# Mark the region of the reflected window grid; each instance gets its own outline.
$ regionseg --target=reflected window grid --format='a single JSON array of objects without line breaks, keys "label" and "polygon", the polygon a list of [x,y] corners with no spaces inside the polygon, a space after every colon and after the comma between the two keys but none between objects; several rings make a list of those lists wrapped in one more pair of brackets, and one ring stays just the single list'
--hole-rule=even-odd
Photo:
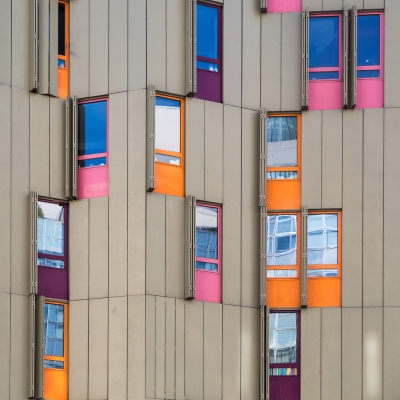
[{"label": "reflected window grid", "polygon": [[270,363],[296,363],[297,359],[297,318],[296,313],[270,313],[269,322],[269,345]]},{"label": "reflected window grid", "polygon": [[46,303],[44,307],[44,354],[50,356],[64,356],[64,306],[55,304],[48,304]]}]

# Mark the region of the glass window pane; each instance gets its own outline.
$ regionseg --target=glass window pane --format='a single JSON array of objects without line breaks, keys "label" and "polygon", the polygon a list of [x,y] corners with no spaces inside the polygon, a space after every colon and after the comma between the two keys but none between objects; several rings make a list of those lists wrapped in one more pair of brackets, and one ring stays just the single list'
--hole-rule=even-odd
[{"label": "glass window pane", "polygon": [[65,4],[59,2],[58,7],[58,54],[61,55],[65,55]]},{"label": "glass window pane", "polygon": [[63,356],[64,352],[63,346],[64,342],[64,308],[62,305],[50,304],[45,304],[44,321],[44,335],[45,355],[58,356]]},{"label": "glass window pane", "polygon": [[166,163],[172,165],[181,165],[181,158],[168,155],[167,155],[156,153],[155,156],[155,161],[160,162]]},{"label": "glass window pane", "polygon": [[45,359],[47,360],[44,360],[44,368],[60,369],[64,369],[64,362],[60,361],[50,360]]},{"label": "glass window pane", "polygon": [[281,270],[277,269],[268,269],[267,272],[267,278],[290,278],[297,277],[297,270],[291,270],[285,269]]},{"label": "glass window pane", "polygon": [[339,79],[339,72],[337,71],[326,71],[324,72],[309,72],[309,80],[326,80]]},{"label": "glass window pane", "polygon": [[375,66],[380,65],[380,15],[358,15],[357,20],[357,66]]},{"label": "glass window pane", "polygon": [[380,76],[380,70],[358,70],[357,73],[357,78],[379,78]]},{"label": "glass window pane", "polygon": [[38,253],[50,254],[60,256],[64,256],[64,207],[58,204],[39,201],[38,204]]},{"label": "glass window pane", "polygon": [[107,151],[107,102],[104,100],[94,102],[79,104],[78,109],[78,128],[79,132],[78,149],[78,155],[80,156],[104,153]]},{"label": "glass window pane", "polygon": [[337,230],[338,226],[338,215],[336,214],[325,214],[324,217],[325,222],[325,226],[328,228],[333,228],[333,229]]},{"label": "glass window pane", "polygon": [[327,17],[311,17],[309,21],[309,68],[334,67],[339,67],[339,16],[329,16]]},{"label": "glass window pane", "polygon": [[199,257],[213,259],[218,259],[218,209],[214,207],[209,207],[197,205],[196,208],[196,256]]},{"label": "glass window pane", "polygon": [[310,265],[323,264],[324,258],[324,251],[323,249],[319,250],[310,250],[309,248],[308,253],[308,264]]},{"label": "glass window pane", "polygon": [[214,59],[218,59],[218,8],[202,4],[197,4],[197,55],[203,57]]},{"label": "glass window pane", "polygon": [[271,313],[269,321],[270,328],[269,334],[270,340],[269,344],[270,362],[273,363],[295,363],[297,358],[297,319],[295,313]]},{"label": "glass window pane", "polygon": [[308,230],[323,229],[323,218],[321,214],[317,214],[315,215],[309,215],[308,218]]},{"label": "glass window pane", "polygon": [[105,166],[107,165],[107,161],[106,157],[99,157],[101,158],[97,158],[82,160],[78,160],[78,168],[96,167],[99,166]]},{"label": "glass window pane", "polygon": [[196,261],[196,269],[201,270],[207,271],[218,272],[218,264],[205,262]]},{"label": "glass window pane", "polygon": [[324,240],[323,231],[314,231],[308,233],[308,247],[309,249],[316,248],[322,248],[324,247],[324,243],[323,238]]},{"label": "glass window pane", "polygon": [[181,114],[180,101],[157,96],[156,99],[155,122],[155,130],[156,134],[155,143],[155,147],[160,150],[171,151],[179,153],[181,150]]},{"label": "glass window pane", "polygon": [[337,264],[338,259],[337,254],[337,246],[336,248],[328,249],[326,249],[325,253],[325,257],[324,264]]},{"label": "glass window pane", "polygon": [[291,328],[295,328],[296,326],[296,314],[292,313],[277,313],[277,328],[282,329]]},{"label": "glass window pane", "polygon": [[197,68],[200,69],[208,71],[217,72],[218,72],[218,64],[214,63],[207,62],[205,61],[197,60]]}]

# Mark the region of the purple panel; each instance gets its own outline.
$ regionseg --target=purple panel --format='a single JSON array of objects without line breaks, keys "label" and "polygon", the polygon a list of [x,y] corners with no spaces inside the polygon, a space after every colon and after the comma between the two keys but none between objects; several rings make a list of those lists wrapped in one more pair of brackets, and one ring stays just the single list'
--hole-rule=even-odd
[{"label": "purple panel", "polygon": [[300,376],[270,376],[270,400],[300,400]]},{"label": "purple panel", "polygon": [[38,266],[38,295],[41,296],[42,295],[48,298],[64,300],[68,300],[68,271],[64,269],[59,269],[41,266]]},{"label": "purple panel", "polygon": [[197,69],[197,94],[193,97],[197,98],[222,103],[222,74],[210,71],[203,70],[201,69]]}]

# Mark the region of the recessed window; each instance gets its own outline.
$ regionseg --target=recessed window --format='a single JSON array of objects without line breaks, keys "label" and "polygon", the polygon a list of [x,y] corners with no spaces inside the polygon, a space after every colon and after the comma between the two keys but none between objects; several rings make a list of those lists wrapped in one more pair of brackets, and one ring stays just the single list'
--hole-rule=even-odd
[{"label": "recessed window", "polygon": [[59,1],[58,4],[58,95],[60,98],[64,98],[69,95],[69,3],[66,1]]}]

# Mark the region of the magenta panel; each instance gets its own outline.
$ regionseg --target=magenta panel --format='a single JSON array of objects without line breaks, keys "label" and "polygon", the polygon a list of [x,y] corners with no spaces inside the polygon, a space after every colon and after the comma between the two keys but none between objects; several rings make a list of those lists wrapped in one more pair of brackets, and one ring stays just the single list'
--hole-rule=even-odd
[{"label": "magenta panel", "polygon": [[201,99],[216,102],[222,102],[222,74],[210,71],[203,70],[201,69],[197,69],[197,94],[193,97]]},{"label": "magenta panel", "polygon": [[267,7],[267,12],[270,13],[274,13],[295,12],[301,12],[302,10],[302,0],[268,0]]},{"label": "magenta panel", "polygon": [[222,289],[221,274],[213,272],[204,271],[196,270],[196,295],[195,300],[202,301],[221,303],[222,301]]},{"label": "magenta panel", "polygon": [[109,195],[109,169],[108,165],[103,167],[99,167],[83,168],[78,169],[78,198],[82,199],[85,198],[101,197]]},{"label": "magenta panel", "polygon": [[270,376],[270,400],[300,400],[300,376]]},{"label": "magenta panel", "polygon": [[384,100],[384,81],[380,79],[357,79],[357,104],[355,108],[359,109],[372,108],[383,108]]},{"label": "magenta panel", "polygon": [[68,300],[68,270],[64,269],[59,269],[41,266],[38,266],[38,295],[41,296],[42,295],[48,298],[59,299],[64,300]]},{"label": "magenta panel", "polygon": [[340,81],[309,81],[309,110],[329,110],[342,109],[343,99],[343,83]]}]

